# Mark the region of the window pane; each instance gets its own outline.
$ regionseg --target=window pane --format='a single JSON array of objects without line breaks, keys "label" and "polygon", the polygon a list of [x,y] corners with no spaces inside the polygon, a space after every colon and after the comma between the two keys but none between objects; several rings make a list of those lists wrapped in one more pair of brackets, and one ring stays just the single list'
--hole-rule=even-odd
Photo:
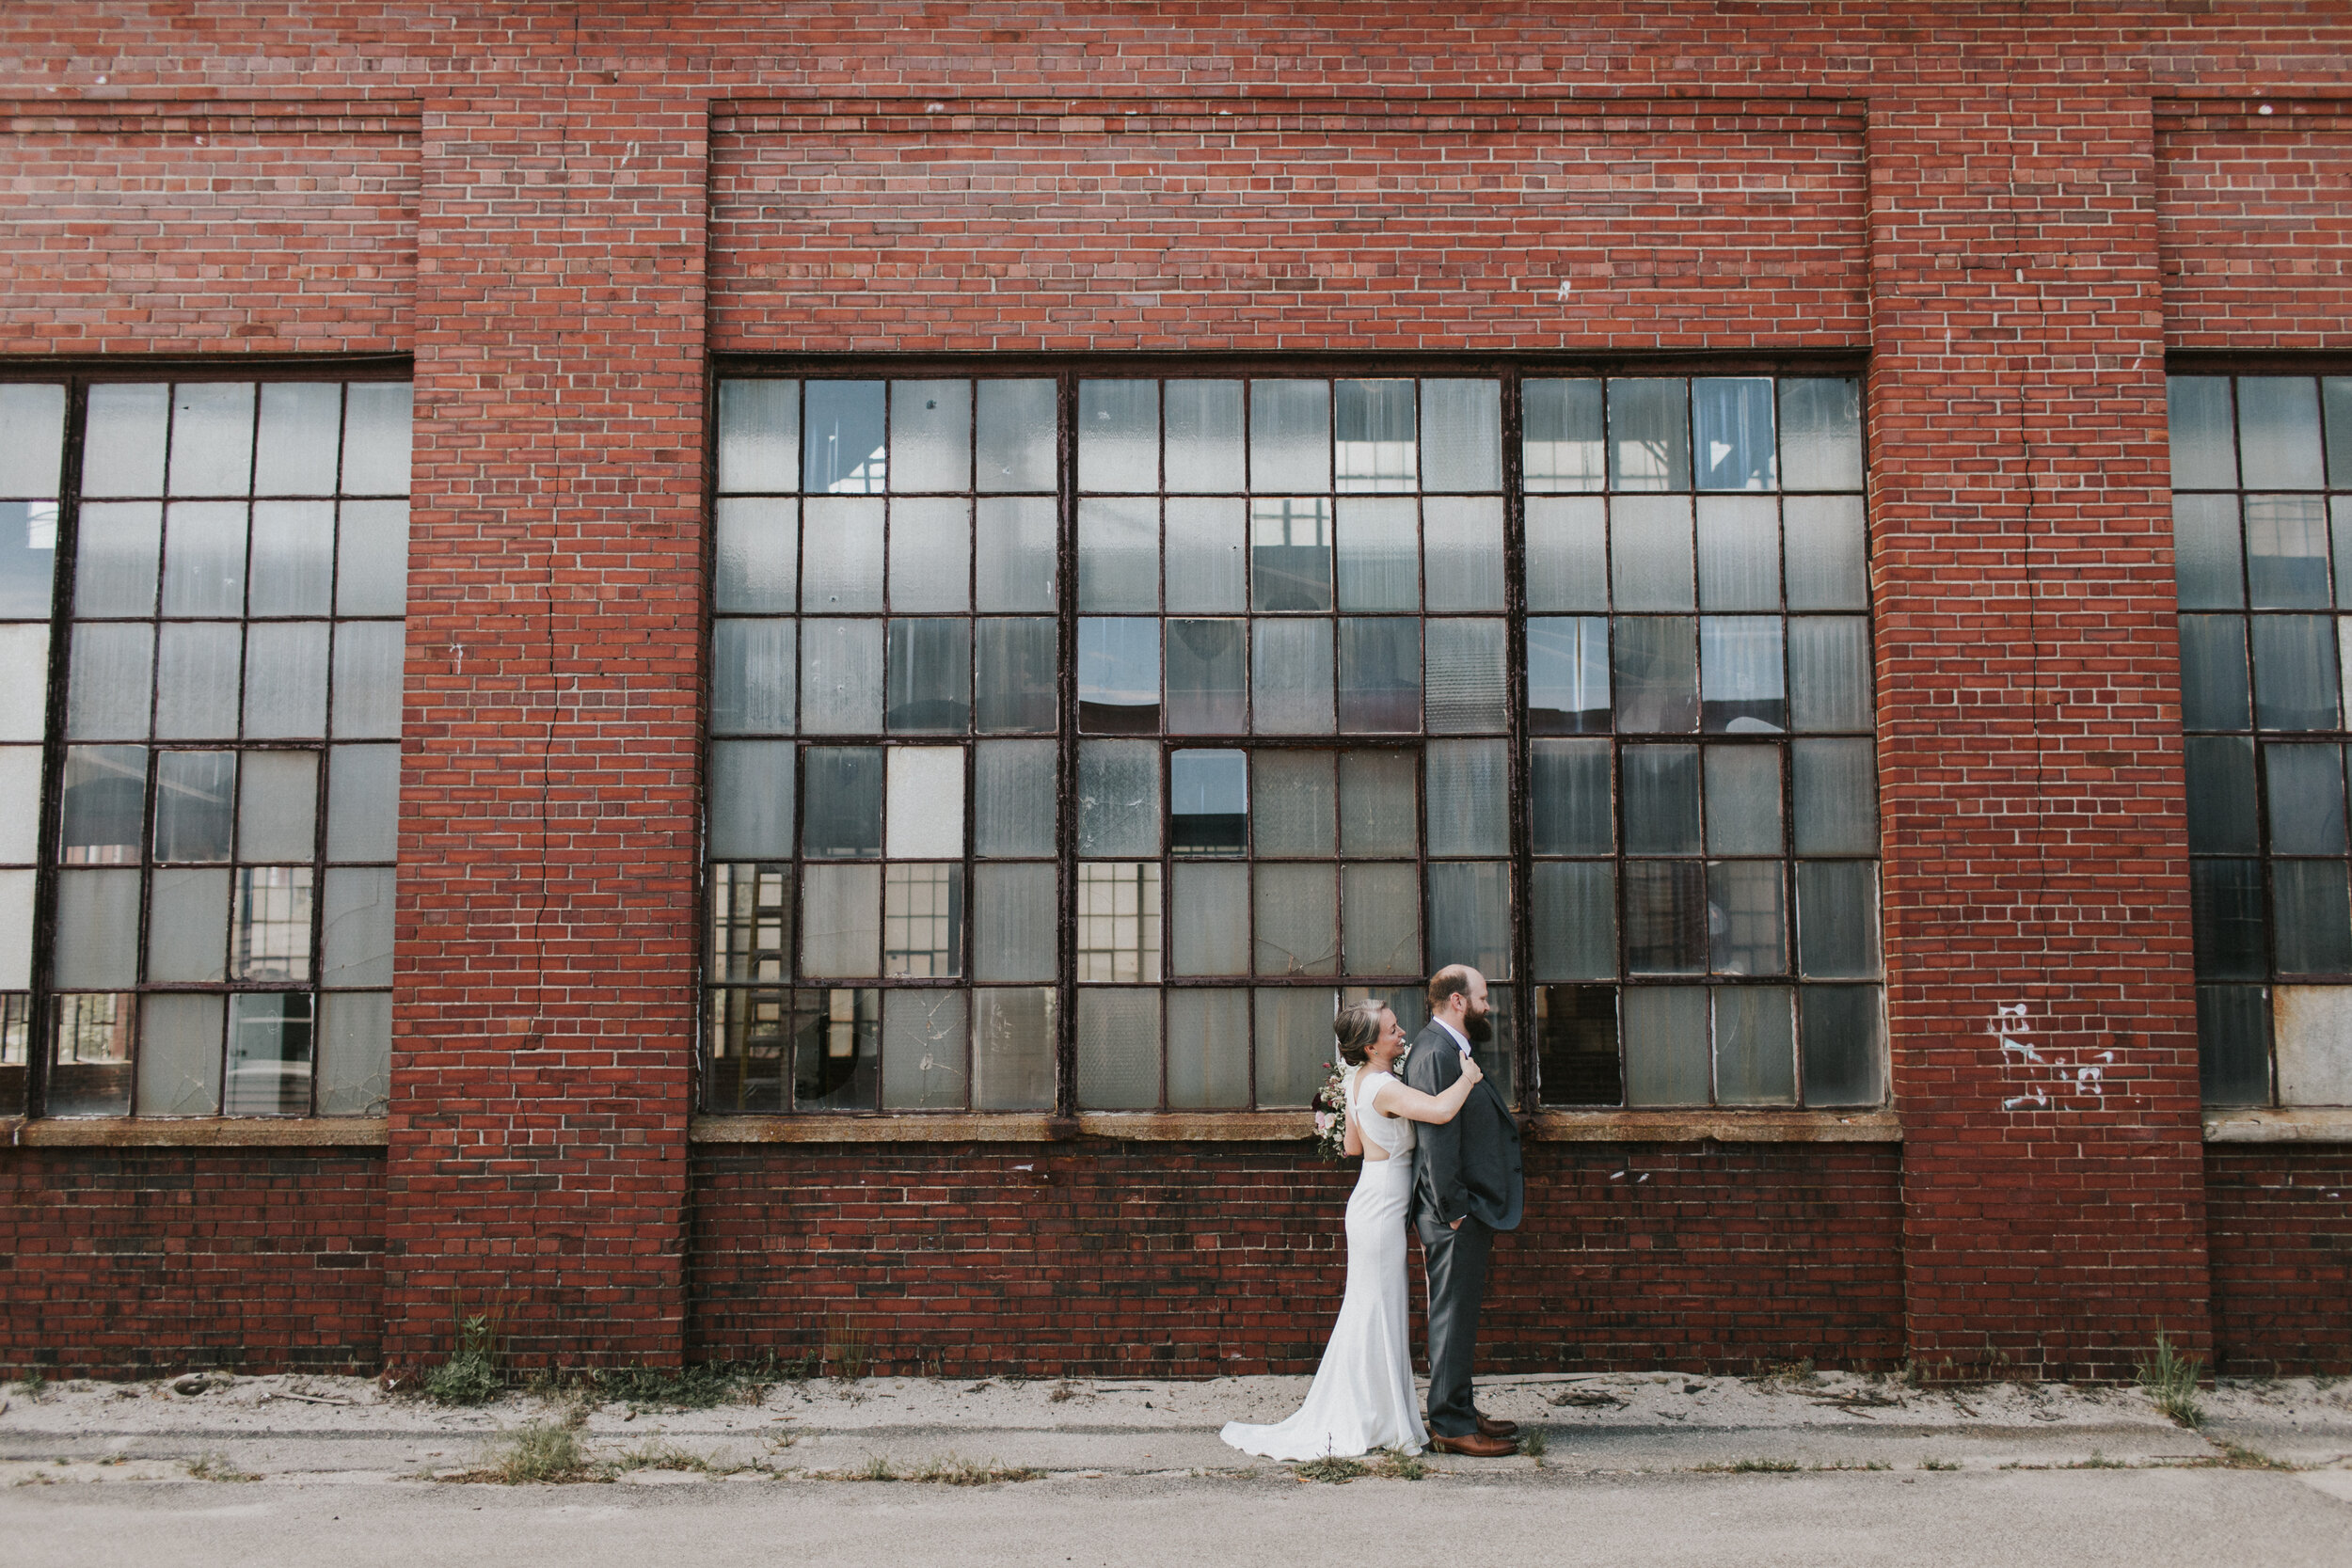
[{"label": "window pane", "polygon": [[1333,755],[1329,752],[1267,751],[1257,753],[1254,802],[1256,850],[1260,856],[1328,856],[1333,853],[1336,791]]},{"label": "window pane", "polygon": [[1868,604],[1868,571],[1863,500],[1858,497],[1791,497],[1783,503],[1788,606],[1790,610],[1866,610]]},{"label": "window pane", "polygon": [[230,979],[302,983],[310,979],[313,871],[309,865],[243,868],[236,873]]},{"label": "window pane", "polygon": [[1405,380],[1342,380],[1333,388],[1337,488],[1343,490],[1371,491],[1412,490],[1417,465],[1415,384]]},{"label": "window pane", "polygon": [[2344,788],[2342,749],[2334,744],[2270,744],[2264,746],[2273,854],[2344,854],[2346,849],[2344,816]]},{"label": "window pane", "polygon": [[1345,617],[1338,623],[1339,673],[1339,729],[1349,734],[1415,733],[1420,729],[1422,718],[1422,621],[1406,617]]},{"label": "window pane", "polygon": [[320,983],[330,988],[384,987],[392,984],[395,900],[394,872],[390,867],[357,868],[336,867],[326,872],[323,915],[323,958]]},{"label": "window pane", "polygon": [[2322,379],[2322,392],[2326,412],[2328,467],[2332,486],[2338,489],[2352,488],[2352,378],[2330,377]]},{"label": "window pane", "polygon": [[971,504],[963,499],[928,499],[894,500],[890,506],[888,548],[889,565],[888,593],[891,609],[898,613],[933,611],[962,612],[970,608],[971,538]]},{"label": "window pane", "polygon": [[1426,560],[1427,607],[1431,611],[1498,610],[1504,609],[1504,592],[1502,500],[1498,498],[1433,498],[1423,502],[1422,529]]},{"label": "window pane", "polygon": [[1426,748],[1426,844],[1432,856],[1502,855],[1508,853],[1508,751],[1501,740],[1432,741]]},{"label": "window pane", "polygon": [[1628,745],[1622,754],[1626,847],[1629,854],[1697,854],[1701,847],[1701,778],[1699,748],[1692,745]]},{"label": "window pane", "polygon": [[1415,759],[1407,753],[1384,751],[1343,752],[1339,758],[1341,853],[1351,856],[1412,855],[1417,851],[1419,817]]},{"label": "window pane", "polygon": [[971,715],[971,622],[959,618],[893,619],[888,625],[887,673],[887,728],[897,733],[961,735],[969,729]]},{"label": "window pane", "polygon": [[1092,740],[1079,745],[1078,809],[1078,853],[1088,857],[1151,856],[1160,853],[1161,788],[1158,745],[1149,741]]},{"label": "window pane", "polygon": [[803,488],[810,492],[831,494],[879,494],[885,488],[884,386],[880,381],[812,381],[806,384],[805,424],[803,435]]},{"label": "window pane", "polygon": [[1081,981],[1152,984],[1161,979],[1161,911],[1160,867],[1155,862],[1098,862],[1080,864],[1077,877],[1076,978]]},{"label": "window pane", "polygon": [[1782,619],[1775,616],[1707,616],[1700,618],[1702,726],[1708,732],[1740,734],[1779,733],[1787,727],[1788,714],[1782,670]]},{"label": "window pane", "polygon": [[1707,497],[1697,502],[1697,561],[1700,608],[1710,611],[1777,610],[1780,607],[1779,579],[1780,554],[1778,503],[1765,498]]},{"label": "window pane", "polygon": [[1791,783],[1795,819],[1795,847],[1798,854],[1875,854],[1880,844],[1875,782],[1875,761],[1872,743],[1866,739],[1798,740],[1792,744]]},{"label": "window pane", "polygon": [[1172,620],[1167,623],[1167,728],[1173,734],[1240,734],[1246,730],[1248,703],[1245,621],[1232,620]]},{"label": "window pane", "polygon": [[984,990],[974,992],[973,1061],[973,1107],[977,1110],[1031,1110],[1051,1108],[1054,1102],[1055,991],[1049,987]]},{"label": "window pane", "polygon": [[79,511],[75,566],[74,612],[83,617],[153,614],[156,609],[162,531],[162,507],[151,502],[83,505]]},{"label": "window pane", "polygon": [[1246,556],[1247,513],[1240,499],[1170,499],[1166,504],[1166,607],[1169,613],[1238,613],[1246,608]]},{"label": "window pane", "polygon": [[1249,993],[1239,990],[1178,990],[1167,994],[1167,1094],[1170,1109],[1245,1108],[1249,1101]]},{"label": "window pane", "polygon": [[1708,994],[1705,987],[1680,986],[1628,988],[1623,994],[1627,1104],[1631,1105],[1704,1105],[1708,1101],[1709,1059]]},{"label": "window pane", "polygon": [[1057,624],[1050,618],[986,619],[977,622],[977,727],[983,733],[1052,733],[1057,727]]},{"label": "window pane", "polygon": [[135,1014],[135,997],[120,993],[57,997],[47,1108],[52,1116],[121,1116],[131,1109],[131,1038]]},{"label": "window pane", "polygon": [[895,976],[950,978],[962,974],[963,868],[961,864],[891,864],[884,869],[883,900],[883,974]]},{"label": "window pane", "polygon": [[1629,974],[1702,974],[1706,969],[1708,955],[1708,917],[1703,863],[1696,861],[1628,862],[1624,868],[1625,961]]},{"label": "window pane", "polygon": [[882,1105],[885,1110],[961,1109],[965,1102],[969,1032],[964,993],[959,990],[937,991],[904,990],[884,993],[882,1038]]},{"label": "window pane", "polygon": [[213,1116],[220,1108],[225,998],[220,995],[152,995],[145,1003],[136,1055],[137,1108],[141,1116]]},{"label": "window pane", "polygon": [[[76,739],[144,739],[149,731],[153,628],[145,625],[83,625],[73,627],[69,698],[68,736]],[[41,673],[30,668],[9,672],[18,679]],[[324,671],[314,663],[312,671],[323,697]],[[45,628],[27,628],[27,640],[45,634]]]},{"label": "window pane", "polygon": [[1528,379],[1522,383],[1522,438],[1524,484],[1530,492],[1597,490],[1603,487],[1602,382],[1597,380]]},{"label": "window pane", "polygon": [[1705,839],[1709,855],[1777,855],[1783,851],[1780,752],[1776,747],[1710,745],[1704,750]]},{"label": "window pane", "polygon": [[[166,752],[158,754],[153,852],[155,860],[172,862],[225,862],[230,858],[237,755],[230,752]],[[310,771],[309,755],[297,753],[305,773]],[[305,836],[299,857],[310,854],[310,839]],[[310,827],[310,813],[305,810],[303,827]]]},{"label": "window pane", "polygon": [[792,869],[789,865],[713,863],[709,868],[708,903],[711,974],[716,979],[777,981],[790,978],[796,950]]},{"label": "window pane", "polygon": [[977,608],[983,611],[1052,611],[1057,606],[1058,523],[1056,503],[1050,496],[1014,499],[982,499],[976,505],[977,560]]},{"label": "window pane", "polygon": [[1867,619],[1863,617],[1813,617],[1791,620],[1788,626],[1790,705],[1794,728],[1800,731],[1865,730],[1871,728],[1873,708]]},{"label": "window pane", "polygon": [[1501,488],[1501,440],[1500,383],[1491,379],[1457,379],[1431,378],[1421,383],[1422,488],[1431,491],[1482,491]]},{"label": "window pane", "polygon": [[40,823],[37,809],[25,809],[25,805],[40,800],[42,772],[42,752],[38,746],[0,746],[0,799],[20,802],[16,810],[0,816],[0,864],[33,862],[38,856]]},{"label": "window pane", "polygon": [[2182,609],[2242,609],[2245,601],[2238,500],[2233,496],[2176,494],[2173,498],[2176,584],[2179,603]]},{"label": "window pane", "polygon": [[709,1043],[703,1107],[710,1111],[773,1112],[790,1109],[785,1087],[793,1028],[792,991],[766,990],[715,990],[707,993]]},{"label": "window pane", "polygon": [[1716,1102],[1728,1105],[1790,1105],[1796,1101],[1794,994],[1789,989],[1778,987],[1716,987],[1712,991]]},{"label": "window pane", "polygon": [[[252,515],[250,610],[255,616],[322,615],[330,610],[335,539],[334,506],[326,501],[267,501],[255,504]],[[404,503],[358,502],[353,507],[395,505],[405,515]]]},{"label": "window pane", "polygon": [[891,389],[890,486],[900,493],[959,491],[971,488],[971,382],[961,379],[894,382]]},{"label": "window pane", "polygon": [[882,847],[883,753],[881,748],[811,747],[804,752],[803,854],[819,858],[859,858],[879,856]]},{"label": "window pane", "polygon": [[1330,488],[1330,423],[1328,385],[1321,381],[1256,380],[1250,384],[1250,487],[1261,492],[1286,489],[1323,490]]},{"label": "window pane", "polygon": [[1605,503],[1597,499],[1530,499],[1526,502],[1527,608],[1532,611],[1588,610],[1604,611],[1610,607]]},{"label": "window pane", "polygon": [[1796,869],[1801,969],[1809,977],[1871,977],[1879,973],[1878,867],[1874,862],[1801,862]]},{"label": "window pane", "polygon": [[1535,995],[1540,1101],[1547,1105],[1617,1105],[1623,1101],[1617,1037],[1617,988],[1610,985],[1542,987]]},{"label": "window pane", "polygon": [[123,385],[103,384],[89,387],[87,396],[82,492],[85,497],[153,496],[162,494],[169,388],[159,384]]},{"label": "window pane", "polygon": [[1414,866],[1398,863],[1359,863],[1342,867],[1344,973],[1354,976],[1422,974],[1420,910]]},{"label": "window pane", "polygon": [[167,509],[162,608],[166,615],[232,618],[244,614],[248,509],[243,502],[176,502]]},{"label": "window pane", "polygon": [[1327,863],[1259,864],[1254,875],[1255,971],[1262,975],[1331,974],[1339,972],[1335,869]]},{"label": "window pane", "polygon": [[1158,610],[1160,529],[1157,501],[1149,498],[1116,499],[1089,498],[1080,503],[1078,514],[1078,562],[1079,610],[1092,613],[1152,612]]},{"label": "window pane", "polygon": [[406,501],[345,501],[341,508],[337,597],[338,613],[344,615],[399,615],[405,611],[409,518]]},{"label": "window pane", "polygon": [[894,859],[960,859],[963,853],[963,752],[959,747],[898,747],[887,751],[887,854]]},{"label": "window pane", "polygon": [[2191,904],[2195,974],[2200,980],[2263,979],[2267,975],[2261,863],[2253,860],[2191,860],[2190,864]]},{"label": "window pane", "polygon": [[1158,489],[1159,420],[1157,382],[1150,380],[1084,380],[1079,386],[1078,484],[1086,492],[1150,492]]},{"label": "window pane", "polygon": [[787,858],[790,853],[793,792],[793,748],[788,741],[730,741],[713,743],[709,750],[707,855],[713,861]]},{"label": "window pane", "polygon": [[1053,492],[1057,487],[1057,421],[1055,381],[1049,379],[983,380],[977,383],[976,488],[985,492]]},{"label": "window pane", "polygon": [[1614,624],[1613,674],[1618,727],[1626,733],[1686,732],[1697,729],[1700,715],[1695,620],[1685,617],[1627,617]]},{"label": "window pane", "polygon": [[342,489],[345,494],[362,496],[406,495],[410,486],[414,391],[409,382],[349,383],[346,393]]},{"label": "window pane", "polygon": [[56,498],[59,492],[66,388],[61,385],[14,384],[0,388],[0,496]]},{"label": "window pane", "polygon": [[795,722],[796,630],[793,621],[722,619],[713,624],[710,728],[713,734],[791,734]]},{"label": "window pane", "polygon": [[1242,974],[1249,972],[1249,866],[1239,863],[1180,863],[1172,867],[1170,958],[1172,974],[1184,976]]},{"label": "window pane", "polygon": [[2237,406],[2240,459],[2249,481],[2293,488],[2319,488],[2324,484],[2317,388],[2311,377],[2246,376],[2237,381]]},{"label": "window pane", "polygon": [[1883,1009],[1878,986],[1827,986],[1804,988],[1800,992],[1801,1034],[1805,1102],[1810,1105],[1876,1105],[1885,1100]]},{"label": "window pane", "polygon": [[1052,856],[1057,814],[1057,747],[1052,741],[1006,740],[981,742],[975,748],[975,852],[982,857]]},{"label": "window pane", "polygon": [[1260,617],[1252,623],[1252,676],[1255,729],[1258,734],[1327,735],[1334,731],[1332,622],[1326,620],[1288,621]]},{"label": "window pane", "polygon": [[1150,734],[1161,729],[1160,622],[1150,618],[1082,618],[1078,629],[1079,729],[1089,734]]},{"label": "window pane", "polygon": [[1544,862],[1533,866],[1531,898],[1534,977],[1539,981],[1611,978],[1616,972],[1615,871],[1612,863]]},{"label": "window pane", "polygon": [[1427,868],[1428,896],[1428,958],[1431,970],[1454,963],[1468,963],[1493,980],[1508,980],[1512,974],[1510,946],[1512,911],[1511,879],[1506,863],[1470,862],[1430,864]]},{"label": "window pane", "polygon": [[135,863],[139,858],[145,822],[147,752],[142,746],[74,747],[67,751],[63,778],[61,856],[66,864]]},{"label": "window pane", "polygon": [[150,897],[146,978],[154,983],[218,983],[226,977],[230,875],[226,868],[196,870],[159,870],[154,873]]},{"label": "window pane", "polygon": [[1329,499],[1308,498],[1258,498],[1251,502],[1252,606],[1260,613],[1326,611],[1332,608],[1332,513]]},{"label": "window pane", "polygon": [[1861,490],[1864,465],[1860,423],[1860,384],[1857,379],[1788,377],[1778,381],[1784,486],[1788,490]]},{"label": "window pane", "polygon": [[1082,1110],[1152,1110],[1160,1102],[1160,994],[1151,990],[1108,990],[1090,988],[1077,992],[1077,1095]]},{"label": "window pane", "polygon": [[1170,492],[1231,492],[1244,488],[1243,384],[1236,380],[1170,380],[1165,384],[1166,487]]},{"label": "window pane", "polygon": [[1055,976],[1058,915],[1055,866],[1050,863],[981,865],[974,868],[975,907],[973,968],[976,978],[982,981],[1052,980]]},{"label": "window pane", "polygon": [[1246,852],[1248,803],[1246,753],[1236,751],[1184,750],[1170,753],[1169,847],[1176,854],[1238,854]]},{"label": "window pane", "polygon": [[2244,498],[2248,579],[2253,609],[2329,608],[2328,525],[2324,499],[2316,496],[2252,495]]},{"label": "window pane", "polygon": [[1535,734],[1605,733],[1609,727],[1610,686],[1607,654],[1607,617],[1532,618],[1527,623],[1529,728]]},{"label": "window pane", "polygon": [[2199,986],[2196,990],[2202,1101],[2210,1105],[2265,1105],[2270,1102],[2271,1026],[2265,989],[2259,986]]},{"label": "window pane", "polygon": [[1636,497],[1613,500],[1611,506],[1612,577],[1615,608],[1620,611],[1689,610],[1694,607],[1692,513],[1689,499],[1655,499]]},{"label": "window pane", "polygon": [[865,977],[880,974],[882,868],[876,865],[809,863],[803,867],[802,974],[812,976]]},{"label": "window pane", "polygon": [[798,488],[800,382],[793,380],[723,380],[719,390],[717,483],[721,492],[789,491]]},{"label": "window pane", "polygon": [[1687,490],[1692,486],[1685,380],[1676,379],[1611,379],[1607,391],[1611,459],[1611,488],[1617,490]]},{"label": "window pane", "polygon": [[1782,862],[1772,860],[1714,862],[1708,864],[1708,919],[1710,930],[1709,972],[1720,974],[1782,974],[1788,972]]},{"label": "window pane", "polygon": [[2347,898],[2346,866],[2340,861],[2278,860],[2271,863],[2277,972],[2282,974],[2342,974],[2352,972],[2352,901]]},{"label": "window pane", "polygon": [[2167,385],[2172,485],[2177,489],[2229,489],[2237,483],[2229,377],[2169,376]]},{"label": "window pane", "polygon": [[1769,490],[1774,487],[1777,468],[1773,425],[1773,384],[1770,378],[1700,378],[1691,381],[1691,394],[1698,488],[1717,490]]},{"label": "window pane", "polygon": [[796,992],[793,1041],[795,1106],[803,1110],[871,1111],[876,1103],[880,991],[872,989],[835,989]]},{"label": "window pane", "polygon": [[1431,733],[1451,734],[1500,731],[1507,726],[1508,689],[1506,676],[1504,623],[1499,619],[1438,619],[1425,622],[1427,671],[1426,722]]},{"label": "window pane", "polygon": [[[335,746],[330,752],[329,807],[326,846],[330,861],[393,861],[397,846],[400,753],[396,745]],[[252,832],[252,787],[262,775],[263,753],[246,753],[245,767],[248,802],[241,818],[241,839]],[[289,766],[284,790],[314,789],[315,767],[306,755],[300,766]],[[300,818],[307,841],[307,816]],[[273,786],[272,800],[282,799]],[[278,816],[273,809],[273,820],[294,820]]]},{"label": "window pane", "polygon": [[1334,1050],[1332,1022],[1336,1014],[1336,994],[1327,988],[1262,988],[1254,992],[1256,1049],[1256,1103],[1262,1108],[1302,1107],[1323,1086]]},{"label": "window pane", "polygon": [[802,726],[806,734],[872,734],[882,728],[883,687],[883,625],[874,620],[813,620],[802,623]]},{"label": "window pane", "polygon": [[168,623],[159,627],[155,735],[167,739],[227,739],[235,737],[244,628],[236,623]]},{"label": "window pane", "polygon": [[[338,739],[395,738],[401,734],[405,669],[405,627],[401,623],[339,623],[334,631],[332,730]],[[255,637],[264,628],[256,626]]]},{"label": "window pane", "polygon": [[2250,727],[2244,617],[2224,615],[2184,615],[2179,618],[2185,728],[2192,730],[2226,730]]},{"label": "window pane", "polygon": [[1606,740],[1534,740],[1531,745],[1531,806],[1534,849],[1536,854],[1607,855],[1613,847],[1610,746]]},{"label": "window pane", "polygon": [[2243,737],[2188,736],[2185,742],[2188,837],[2191,853],[2254,853],[2258,851],[2253,741]]},{"label": "window pane", "polygon": [[885,505],[878,499],[811,499],[803,505],[801,579],[804,610],[829,614],[881,610],[883,607]]},{"label": "window pane", "polygon": [[1342,610],[1418,610],[1421,607],[1417,503],[1410,499],[1350,498],[1339,501],[1336,527],[1337,604]]},{"label": "window pane", "polygon": [[2318,730],[2337,727],[2338,672],[2331,617],[2270,615],[2254,617],[2250,626],[2257,728],[2272,730]]},{"label": "window pane", "polygon": [[[47,624],[0,626],[0,741],[41,741],[44,736],[49,647]],[[69,734],[74,733],[75,712],[69,707]]]},{"label": "window pane", "polygon": [[230,997],[223,1111],[228,1116],[303,1116],[310,1109],[311,1087],[312,999],[307,992],[237,994]]}]

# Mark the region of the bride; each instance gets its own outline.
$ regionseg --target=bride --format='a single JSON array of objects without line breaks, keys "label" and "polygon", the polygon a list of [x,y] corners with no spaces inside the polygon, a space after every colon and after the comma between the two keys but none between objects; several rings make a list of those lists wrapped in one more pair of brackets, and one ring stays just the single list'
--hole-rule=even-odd
[{"label": "bride", "polygon": [[1391,1010],[1374,1000],[1345,1008],[1333,1022],[1341,1058],[1348,1065],[1346,1153],[1363,1155],[1363,1165],[1346,1209],[1347,1275],[1339,1320],[1305,1402],[1295,1414],[1275,1426],[1227,1423],[1222,1440],[1247,1452],[1279,1460],[1351,1457],[1388,1447],[1417,1454],[1426,1440],[1410,1367],[1406,1260],[1406,1212],[1413,1183],[1414,1122],[1445,1123],[1453,1119],[1482,1075],[1475,1063],[1465,1058],[1460,1078],[1440,1096],[1432,1097],[1406,1085],[1391,1070],[1408,1044]]}]

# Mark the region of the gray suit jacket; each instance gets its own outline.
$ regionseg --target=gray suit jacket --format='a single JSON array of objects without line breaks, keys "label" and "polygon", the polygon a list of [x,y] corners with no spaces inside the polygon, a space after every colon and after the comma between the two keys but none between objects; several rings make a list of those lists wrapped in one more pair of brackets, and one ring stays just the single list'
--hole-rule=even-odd
[{"label": "gray suit jacket", "polygon": [[[1499,1231],[1517,1228],[1523,1206],[1520,1139],[1517,1122],[1489,1077],[1474,1087],[1458,1115],[1448,1124],[1416,1124],[1417,1149],[1411,1217],[1426,1237],[1467,1215]],[[1400,1068],[1406,1085],[1430,1096],[1442,1093],[1460,1078],[1459,1046],[1445,1027],[1433,1021],[1418,1035]]]}]

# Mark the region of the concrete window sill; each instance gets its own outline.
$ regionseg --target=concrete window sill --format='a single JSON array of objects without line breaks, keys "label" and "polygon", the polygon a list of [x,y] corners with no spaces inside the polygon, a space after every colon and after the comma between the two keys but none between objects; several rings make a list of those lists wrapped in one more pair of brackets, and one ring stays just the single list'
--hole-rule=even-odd
[{"label": "concrete window sill", "polygon": [[2209,1144],[2327,1143],[2352,1143],[2352,1107],[2284,1107],[2208,1110],[2203,1117],[2204,1141]]},{"label": "concrete window sill", "polygon": [[[1056,1118],[1041,1114],[872,1117],[771,1116],[696,1117],[690,1126],[694,1143],[1044,1142],[1078,1138],[1183,1142],[1305,1140],[1312,1132],[1309,1112],[1285,1112],[1083,1113],[1074,1118]],[[1543,1112],[1527,1120],[1527,1137],[1535,1141],[1674,1142],[1899,1142],[1900,1123],[1891,1111],[1660,1111]]]},{"label": "concrete window sill", "polygon": [[169,1119],[56,1117],[30,1120],[0,1117],[0,1147],[87,1147],[109,1148],[167,1147],[229,1148],[239,1147],[386,1147],[389,1143],[389,1121],[382,1118],[207,1118]]}]

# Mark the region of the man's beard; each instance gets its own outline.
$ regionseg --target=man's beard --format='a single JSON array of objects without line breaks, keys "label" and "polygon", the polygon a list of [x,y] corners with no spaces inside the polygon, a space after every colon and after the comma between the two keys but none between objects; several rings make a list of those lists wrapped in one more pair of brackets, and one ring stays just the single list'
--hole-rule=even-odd
[{"label": "man's beard", "polygon": [[1473,1043],[1483,1043],[1491,1040],[1494,1032],[1489,1011],[1466,1016],[1464,1022],[1464,1035]]}]

